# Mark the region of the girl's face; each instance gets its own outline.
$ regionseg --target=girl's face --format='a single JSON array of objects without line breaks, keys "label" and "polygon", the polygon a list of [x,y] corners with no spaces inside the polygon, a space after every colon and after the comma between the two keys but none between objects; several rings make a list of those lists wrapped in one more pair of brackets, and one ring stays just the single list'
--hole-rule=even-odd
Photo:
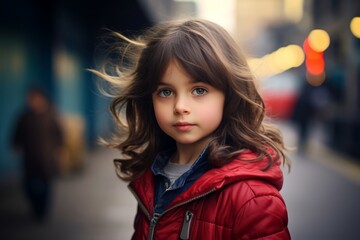
[{"label": "girl's face", "polygon": [[178,146],[184,145],[201,148],[205,147],[208,142],[211,135],[217,128],[222,120],[225,97],[223,92],[206,83],[200,82],[195,82],[179,65],[176,61],[171,61],[160,81],[158,87],[152,94],[152,98],[155,115],[160,128],[168,135],[176,141]]}]

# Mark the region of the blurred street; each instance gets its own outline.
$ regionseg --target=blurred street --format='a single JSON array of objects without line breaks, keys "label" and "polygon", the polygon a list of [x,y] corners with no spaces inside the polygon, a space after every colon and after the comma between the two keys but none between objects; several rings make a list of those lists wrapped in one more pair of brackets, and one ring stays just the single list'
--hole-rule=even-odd
[{"label": "blurred street", "polygon": [[[20,190],[20,182],[16,181],[7,188],[2,188],[0,195],[0,239],[8,240],[33,240],[54,239],[81,240],[104,239],[108,240],[117,239],[130,239],[132,231],[132,224],[136,207],[135,199],[128,190],[125,183],[117,179],[112,162],[117,153],[102,149],[87,154],[86,166],[84,170],[77,174],[61,177],[56,183],[52,216],[47,222],[41,223],[33,222],[28,214],[27,207]],[[360,190],[360,167],[323,147],[313,139],[307,152],[300,156],[295,152],[291,154],[293,165],[290,175],[285,173],[285,184],[282,192],[288,207],[289,225],[293,240],[304,240],[360,239]],[[296,135],[291,125],[284,123],[280,124],[288,145],[296,144]]]},{"label": "blurred street", "polygon": [[[290,173],[285,175],[285,181],[282,193],[288,208],[289,222],[289,226],[293,239],[298,240],[329,240],[342,239],[347,240],[360,239],[360,208],[359,204],[360,200],[360,165],[358,160],[347,158],[325,147],[317,138],[316,132],[309,141],[307,151],[302,154],[294,153],[290,154],[292,161],[292,168]],[[280,125],[287,144],[294,146],[297,136],[291,125],[284,123]]]},{"label": "blurred street", "polygon": [[128,191],[126,184],[117,178],[112,162],[115,155],[110,151],[102,149],[87,154],[86,164],[85,168],[82,172],[59,178],[55,185],[54,192],[54,203],[51,216],[46,222],[34,222],[29,214],[29,210],[21,191],[21,182],[15,181],[9,188],[0,190],[0,239],[5,240],[61,240],[65,239],[69,240],[74,239],[94,240],[103,239],[109,240],[122,239],[130,239],[132,231],[132,221],[134,217],[136,205],[135,200]]}]

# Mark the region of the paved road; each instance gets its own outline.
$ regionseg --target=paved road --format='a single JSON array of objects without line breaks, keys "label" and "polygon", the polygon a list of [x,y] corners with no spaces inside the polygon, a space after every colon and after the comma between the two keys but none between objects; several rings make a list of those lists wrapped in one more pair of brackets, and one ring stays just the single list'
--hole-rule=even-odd
[{"label": "paved road", "polygon": [[[130,238],[132,231],[132,223],[136,206],[135,200],[127,189],[126,184],[117,179],[112,163],[115,152],[101,150],[89,154],[84,171],[79,174],[64,177],[58,180],[56,184],[52,216],[49,221],[41,224],[32,222],[28,215],[27,207],[22,197],[18,181],[14,181],[9,187],[0,189],[0,239],[23,240],[41,240],[45,239],[54,240],[97,240],[101,239],[112,240],[125,240]],[[292,154],[293,164],[291,173],[285,175],[285,183],[282,193],[287,203],[289,216],[289,226],[294,240],[305,240],[360,239],[360,180],[356,177],[360,175],[359,167],[351,163],[347,163],[345,159],[318,146],[313,142],[308,154],[304,155]],[[282,126],[286,137],[290,143],[295,139],[292,129],[286,124]]]}]

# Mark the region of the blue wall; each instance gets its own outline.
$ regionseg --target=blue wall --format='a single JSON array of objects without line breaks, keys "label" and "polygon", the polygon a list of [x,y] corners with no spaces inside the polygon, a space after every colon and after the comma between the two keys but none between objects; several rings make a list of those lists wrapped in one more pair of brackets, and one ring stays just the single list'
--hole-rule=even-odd
[{"label": "blue wall", "polygon": [[[107,111],[108,101],[100,95],[96,86],[94,77],[85,69],[89,67],[89,61],[86,54],[86,47],[79,44],[67,44],[65,38],[50,38],[40,39],[27,34],[22,34],[6,31],[0,29],[0,107],[1,111],[0,126],[0,181],[20,172],[21,158],[11,149],[11,139],[16,121],[18,116],[24,108],[25,97],[27,88],[35,84],[43,86],[55,104],[61,116],[78,116],[84,121],[84,140],[87,149],[95,148],[97,136],[106,134],[110,127]],[[74,35],[69,38],[84,38],[81,28],[76,25],[69,24],[67,29],[78,27],[69,33]]]},{"label": "blue wall", "polygon": [[13,152],[10,145],[11,136],[17,116],[23,110],[26,91],[28,87],[34,84],[43,86],[63,116],[75,116],[84,122],[84,139],[87,149],[96,148],[98,136],[107,136],[112,126],[112,121],[109,116],[108,109],[109,100],[100,94],[97,88],[94,76],[84,69],[95,68],[93,64],[99,60],[95,54],[104,34],[109,33],[105,29],[133,34],[137,31],[152,24],[143,9],[139,6],[138,1],[129,1],[125,4],[121,1],[113,1],[107,0],[101,3],[82,0],[75,1],[67,0],[41,1],[27,0],[13,0],[11,1],[0,1],[0,107],[1,111],[0,126],[0,181],[11,175],[19,173],[21,161]]}]

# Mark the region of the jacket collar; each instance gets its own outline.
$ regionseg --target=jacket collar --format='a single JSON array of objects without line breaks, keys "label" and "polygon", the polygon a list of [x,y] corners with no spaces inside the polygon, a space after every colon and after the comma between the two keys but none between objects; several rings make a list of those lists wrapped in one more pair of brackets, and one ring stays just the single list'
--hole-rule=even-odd
[{"label": "jacket collar", "polygon": [[[282,188],[283,180],[283,175],[280,166],[280,160],[276,161],[267,171],[262,170],[267,166],[268,162],[267,158],[257,161],[246,161],[250,159],[254,159],[257,155],[249,151],[243,151],[236,159],[221,167],[211,169],[205,173],[188,189],[183,193],[176,197],[169,207],[186,202],[190,200],[212,191],[216,191],[230,184],[244,180],[255,179],[260,179],[268,182],[273,185],[279,190]],[[135,196],[148,211],[151,217],[154,200],[154,187],[155,185],[154,176],[150,168],[142,176],[129,184],[129,187],[136,196]],[[274,159],[276,156],[275,151],[269,151],[269,153]]]}]

